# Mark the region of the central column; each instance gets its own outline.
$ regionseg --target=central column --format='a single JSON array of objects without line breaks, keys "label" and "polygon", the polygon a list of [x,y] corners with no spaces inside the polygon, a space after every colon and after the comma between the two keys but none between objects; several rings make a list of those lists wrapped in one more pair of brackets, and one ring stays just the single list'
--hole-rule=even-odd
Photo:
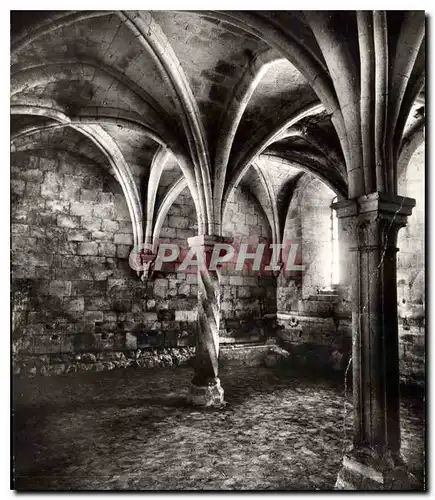
[{"label": "central column", "polygon": [[218,268],[210,269],[210,262],[215,244],[230,243],[231,239],[222,237],[206,235],[201,235],[187,239],[190,246],[196,252],[198,263],[198,309],[196,339],[196,353],[194,367],[194,376],[189,389],[188,399],[192,404],[200,406],[221,406],[224,402],[224,393],[218,377],[220,308],[221,291],[220,286],[220,278]]},{"label": "central column", "polygon": [[352,328],[353,343],[352,352],[354,416],[353,447],[345,454],[336,485],[336,489],[408,489],[411,485],[406,465],[400,454],[399,356],[398,339],[396,258],[397,233],[404,226],[416,203],[413,199],[376,192],[353,200],[343,200],[333,205],[342,221],[344,230],[348,231],[351,244]]}]

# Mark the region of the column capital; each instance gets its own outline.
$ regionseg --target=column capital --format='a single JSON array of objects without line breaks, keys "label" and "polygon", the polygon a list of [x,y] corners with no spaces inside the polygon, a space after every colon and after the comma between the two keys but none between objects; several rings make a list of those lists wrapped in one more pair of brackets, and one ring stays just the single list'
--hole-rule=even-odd
[{"label": "column capital", "polygon": [[402,219],[406,221],[406,217],[412,214],[412,210],[416,203],[414,199],[389,193],[379,192],[378,191],[352,199],[346,199],[336,202],[332,206],[337,212],[337,217],[342,218],[361,216],[366,216],[363,218],[374,216],[376,217],[383,216],[387,218],[395,217],[399,217],[398,223]]},{"label": "column capital", "polygon": [[232,237],[228,237],[213,235],[198,235],[187,239],[189,247],[211,247],[217,244],[230,244],[234,241]]},{"label": "column capital", "polygon": [[356,245],[350,247],[350,252],[358,249],[367,251],[376,250],[381,247],[385,250],[396,252],[397,235],[400,228],[406,226],[407,219],[416,203],[414,199],[380,192],[375,192],[349,200],[341,200],[331,206],[337,211],[337,217],[341,219],[343,224],[343,230],[347,232]]}]

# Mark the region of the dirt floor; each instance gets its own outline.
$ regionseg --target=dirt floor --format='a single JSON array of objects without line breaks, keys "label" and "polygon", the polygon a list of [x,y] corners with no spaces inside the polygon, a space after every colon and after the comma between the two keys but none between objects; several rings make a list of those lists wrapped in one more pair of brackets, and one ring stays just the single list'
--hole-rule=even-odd
[{"label": "dirt floor", "polygon": [[[248,367],[223,369],[220,376],[228,404],[222,409],[200,410],[185,403],[188,384],[192,376],[192,368],[145,370],[121,369],[103,373],[80,373],[65,377],[49,377],[14,382],[14,447],[15,489],[20,490],[203,490],[329,490],[333,488],[345,448],[350,445],[352,410],[350,395],[347,401],[346,436],[344,430],[344,391],[342,381],[323,381],[269,368]],[[424,461],[424,410],[420,395],[409,395],[402,398],[402,450],[411,470],[422,484]]]}]

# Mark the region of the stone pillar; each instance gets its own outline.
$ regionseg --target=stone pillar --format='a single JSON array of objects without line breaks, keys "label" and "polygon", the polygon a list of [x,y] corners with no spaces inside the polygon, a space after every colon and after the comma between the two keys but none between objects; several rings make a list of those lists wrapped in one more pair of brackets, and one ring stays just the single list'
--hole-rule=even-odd
[{"label": "stone pillar", "polygon": [[215,236],[201,235],[188,239],[189,246],[195,249],[198,261],[198,310],[196,340],[196,354],[194,368],[194,377],[190,386],[188,399],[192,404],[200,406],[221,406],[224,402],[224,392],[221,386],[218,376],[219,346],[220,304],[221,293],[218,269],[210,270],[209,266],[211,257],[215,244],[229,243],[231,239]]},{"label": "stone pillar", "polygon": [[343,200],[333,205],[349,236],[352,265],[351,285],[352,289],[352,356],[353,378],[354,422],[353,447],[345,454],[336,484],[336,489],[409,489],[410,477],[400,453],[399,363],[396,268],[397,236],[399,229],[405,225],[415,203],[413,199],[376,192],[353,200]]}]

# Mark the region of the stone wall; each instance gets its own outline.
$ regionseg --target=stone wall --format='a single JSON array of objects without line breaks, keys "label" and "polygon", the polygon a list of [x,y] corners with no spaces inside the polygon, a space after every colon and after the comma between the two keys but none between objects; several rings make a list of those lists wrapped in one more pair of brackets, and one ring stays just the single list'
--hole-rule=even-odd
[{"label": "stone wall", "polygon": [[425,152],[424,143],[413,155],[407,167],[398,180],[398,194],[416,199],[416,204],[406,226],[399,231],[398,239],[397,268],[398,292],[398,305],[400,344],[401,373],[409,377],[418,374],[420,379],[424,380],[425,356]]},{"label": "stone wall", "polygon": [[312,175],[305,174],[294,191],[286,216],[283,241],[289,243],[295,243],[299,245],[296,263],[305,266],[302,271],[283,271],[278,278],[278,288],[277,292],[278,304],[278,311],[285,312],[297,308],[298,301],[317,294],[318,290],[331,285],[332,257],[331,222],[331,203],[335,196],[334,192]]},{"label": "stone wall", "polygon": [[[101,369],[132,364],[151,366],[170,363],[168,356],[174,361],[192,356],[184,348],[194,345],[197,293],[197,286],[184,274],[167,273],[147,283],[142,282],[128,264],[128,258],[133,242],[132,227],[126,203],[119,184],[102,167],[83,158],[68,154],[50,155],[17,153],[12,155],[12,284],[13,316],[13,349],[16,372],[60,373],[78,369]],[[177,231],[176,236],[186,238],[187,230],[176,217],[188,204],[182,195],[167,214],[164,232]]]},{"label": "stone wall", "polygon": [[332,246],[331,233],[331,203],[335,195],[330,189],[313,176],[305,174],[294,190],[285,221],[284,241],[297,242],[300,246],[300,261],[305,267],[303,271],[282,272],[278,278],[277,296],[278,300],[278,337],[280,344],[290,352],[292,363],[313,369],[342,370],[348,360],[351,344],[349,322],[350,314],[345,302],[331,293],[318,294],[318,291],[331,285]]},{"label": "stone wall", "polygon": [[[316,293],[318,289],[330,284],[329,276],[331,251],[326,242],[331,233],[328,209],[332,200],[329,189],[318,181],[308,184],[315,187],[315,193],[301,185],[295,190],[287,215],[284,238],[290,240],[300,239],[302,248],[302,260],[307,266],[305,271],[296,273],[281,273],[277,281],[278,323],[278,340],[292,355],[293,362],[330,371],[340,371],[347,367],[351,352],[351,307],[346,269],[349,264],[347,247],[349,243],[343,240],[339,225],[340,253],[340,285],[330,292]],[[425,360],[424,283],[424,148],[414,155],[406,172],[399,181],[399,193],[417,199],[417,205],[408,221],[408,226],[399,232],[398,273],[398,302],[401,382],[420,385],[424,383]],[[320,244],[315,245],[318,236]]]},{"label": "stone wall", "polygon": [[[133,242],[132,227],[126,202],[119,185],[105,168],[84,157],[67,153],[43,152],[15,152],[11,157],[12,216],[12,278],[14,371],[26,375],[60,373],[92,369],[99,370],[122,366],[152,366],[172,364],[191,359],[195,338],[198,285],[196,272],[176,272],[179,262],[167,266],[146,282],[141,281],[129,266],[128,258]],[[258,277],[245,268],[243,272],[235,273],[227,269],[222,277],[222,307],[221,342],[256,342],[266,337],[265,329],[274,321],[262,316],[276,310],[276,285],[273,279]],[[259,206],[238,188],[231,201],[225,224],[226,234],[246,236],[254,234],[254,239],[266,239],[268,234],[267,222]],[[187,252],[187,238],[197,233],[196,212],[187,188],[177,199],[168,212],[161,233],[161,241],[179,243]]]},{"label": "stone wall", "polygon": [[398,179],[398,190],[399,194],[416,199],[416,204],[406,226],[399,231],[398,240],[398,287],[399,315],[403,318],[413,318],[422,317],[424,313],[425,295],[425,221],[424,217],[425,207],[424,157],[425,153],[424,144],[414,153],[406,170]]},{"label": "stone wall", "polygon": [[310,182],[303,184],[299,197],[301,220],[301,241],[302,261],[305,266],[302,283],[302,293],[304,298],[315,295],[318,289],[331,285],[332,269],[331,210],[331,204],[336,194],[318,179],[312,176]]},{"label": "stone wall", "polygon": [[[141,281],[127,263],[133,240],[129,212],[121,189],[107,169],[85,157],[66,153],[51,153],[16,152],[11,156],[12,222],[12,279],[14,368],[17,373],[34,374],[64,373],[72,370],[105,369],[117,366],[156,366],[187,361],[192,357],[195,339],[198,286],[196,272],[177,272],[178,262],[167,266],[146,282]],[[278,278],[252,270],[249,260],[242,271],[236,271],[233,264],[222,267],[222,305],[220,340],[222,344],[260,343],[277,334],[276,314],[278,310],[278,337],[296,360],[312,360],[333,370],[343,369],[347,364],[350,351],[350,305],[345,287],[330,296],[317,294],[317,289],[329,284],[330,270],[322,256],[330,253],[330,190],[311,181],[295,192],[287,214],[284,238],[301,244],[303,263],[307,266],[305,272],[282,272]],[[420,381],[424,378],[424,260],[423,241],[424,215],[421,201],[398,240],[402,251],[398,253],[400,353],[401,372],[403,380]],[[233,237],[236,246],[247,242],[252,252],[259,243],[270,244],[270,227],[264,212],[254,197],[242,187],[237,187],[229,201],[224,216],[223,235]],[[161,233],[161,242],[178,242],[187,253],[187,239],[197,233],[196,212],[187,188],[177,199],[168,212]],[[415,157],[401,182],[402,193],[424,200],[420,151]],[[323,244],[316,248],[315,241],[319,234]]]},{"label": "stone wall", "polygon": [[[252,260],[247,260],[241,271],[235,270],[234,262],[222,267],[221,283],[222,287],[221,342],[249,342],[262,341],[275,334],[276,300],[276,279],[269,274],[252,270]],[[259,244],[265,244],[267,249],[270,242],[270,228],[267,218],[257,200],[245,189],[238,187],[228,201],[223,220],[223,235],[233,238],[233,244],[237,252],[241,244],[248,244],[248,251],[254,253]],[[268,258],[264,257],[263,263],[269,263]]]},{"label": "stone wall", "polygon": [[[301,313],[297,310],[286,313],[278,313],[278,343],[290,352],[292,364],[311,371],[319,370],[327,373],[344,371],[348,365],[351,354],[352,335],[351,318],[349,313],[339,304],[322,307],[322,301],[314,301],[310,315]],[[425,326],[414,324],[403,326],[399,319],[399,355],[400,377],[401,383],[411,385],[424,386],[425,380]],[[325,309],[330,310],[325,314]],[[317,313],[313,309],[318,309]]]},{"label": "stone wall", "polygon": [[334,313],[334,307],[328,307],[329,314],[317,314],[312,311],[308,314],[299,313],[299,311],[292,311],[288,313],[278,313],[278,343],[290,352],[292,357],[292,363],[310,371],[340,372],[346,369],[351,353],[351,321],[349,317],[337,317]]}]

